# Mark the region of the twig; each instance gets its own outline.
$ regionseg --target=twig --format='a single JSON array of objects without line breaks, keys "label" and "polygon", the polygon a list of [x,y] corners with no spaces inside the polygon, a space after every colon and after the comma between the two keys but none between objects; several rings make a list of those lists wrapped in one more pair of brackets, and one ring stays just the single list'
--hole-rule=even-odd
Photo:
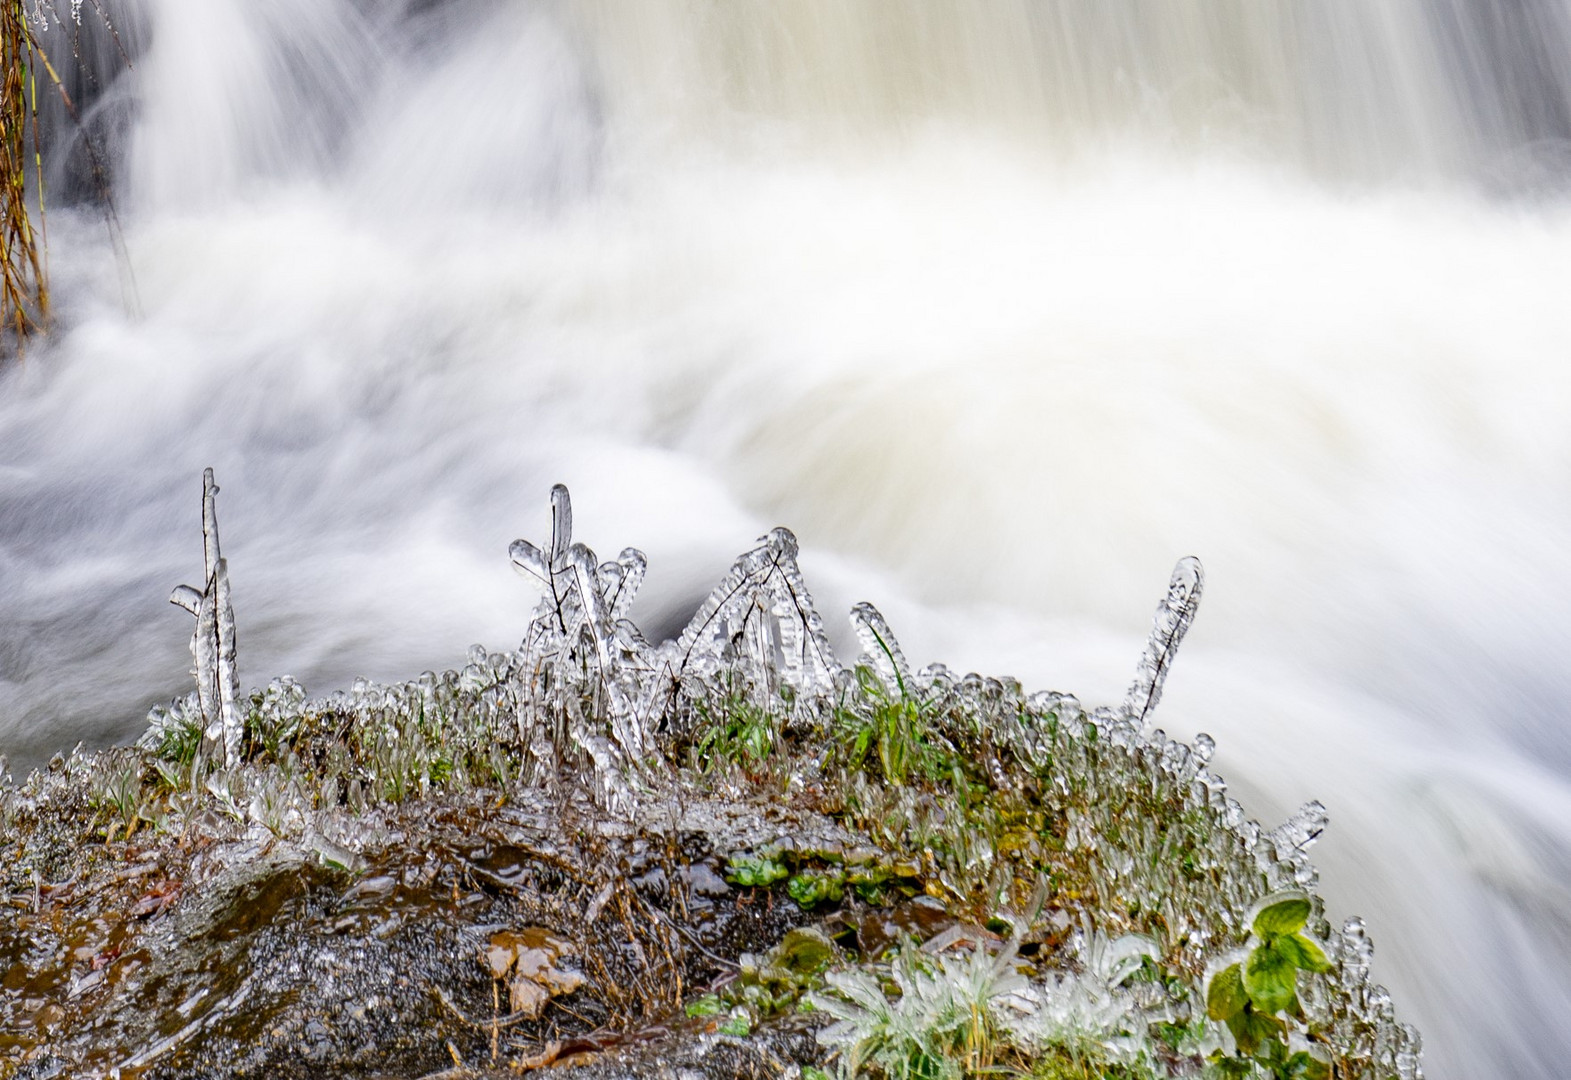
[{"label": "twig", "polygon": [[538,1018],[538,1014],[532,1014],[527,1009],[493,1019],[481,1020],[472,1019],[461,1011],[440,987],[433,986],[432,991],[442,1004],[458,1019],[466,1025],[477,1030],[490,1031],[494,1026],[499,1030],[515,1026],[525,1020]]}]

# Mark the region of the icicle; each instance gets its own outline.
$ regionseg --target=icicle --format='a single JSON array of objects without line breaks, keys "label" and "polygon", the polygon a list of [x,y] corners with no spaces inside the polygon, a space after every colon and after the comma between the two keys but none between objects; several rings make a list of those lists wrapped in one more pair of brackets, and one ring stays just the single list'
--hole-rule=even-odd
[{"label": "icicle", "polygon": [[599,660],[603,679],[610,675],[613,661],[611,654],[612,634],[605,597],[601,594],[594,553],[582,544],[573,544],[568,553],[568,560],[573,572],[573,584],[577,591],[583,621],[590,629]]},{"label": "icicle", "polygon": [[527,540],[517,539],[509,546],[509,554],[514,567],[521,573],[529,574],[537,579],[548,588],[552,585],[551,569],[545,554]]},{"label": "icicle", "polygon": [[770,608],[780,648],[780,679],[801,693],[814,694],[829,692],[839,668],[797,562],[798,546],[796,538],[788,529],[776,528],[766,537],[772,557],[773,574],[768,583],[774,602]]},{"label": "icicle", "polygon": [[226,767],[239,763],[244,727],[239,712],[236,685],[236,634],[226,562],[221,553],[216,512],[216,495],[219,490],[210,467],[203,474],[203,533],[205,585],[201,591],[189,586],[177,586],[169,601],[196,616],[197,624],[191,643],[199,705],[205,725],[204,738],[221,749]]},{"label": "icicle", "polygon": [[573,520],[570,493],[564,484],[556,484],[551,488],[550,497],[552,509],[552,521],[551,562],[553,571],[561,570],[566,562],[573,529]]},{"label": "icicle", "polygon": [[1123,713],[1138,725],[1142,725],[1160,700],[1164,683],[1178,648],[1193,622],[1203,592],[1204,570],[1198,558],[1190,555],[1180,560],[1175,566],[1166,595],[1156,611],[1150,636],[1122,708]]},{"label": "icicle", "polygon": [[1195,736],[1192,747],[1196,758],[1202,768],[1208,766],[1215,752],[1215,739],[1207,733],[1201,732]]},{"label": "icicle", "polygon": [[1367,978],[1374,951],[1373,944],[1369,939],[1363,919],[1354,915],[1345,920],[1340,937],[1336,944],[1336,958],[1342,969],[1344,986],[1352,988],[1364,983]]}]

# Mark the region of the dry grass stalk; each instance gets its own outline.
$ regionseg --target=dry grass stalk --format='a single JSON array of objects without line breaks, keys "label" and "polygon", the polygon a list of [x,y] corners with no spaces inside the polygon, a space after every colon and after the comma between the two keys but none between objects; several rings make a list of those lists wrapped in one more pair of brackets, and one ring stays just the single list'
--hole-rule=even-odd
[{"label": "dry grass stalk", "polygon": [[[44,249],[41,162],[37,110],[37,64],[42,55],[21,0],[0,0],[0,79],[0,168],[3,172],[4,203],[0,225],[0,316],[17,336],[19,346],[26,336],[46,325],[49,305],[48,283],[42,253]],[[37,228],[29,212],[27,175],[29,166],[29,144],[40,199]]]}]

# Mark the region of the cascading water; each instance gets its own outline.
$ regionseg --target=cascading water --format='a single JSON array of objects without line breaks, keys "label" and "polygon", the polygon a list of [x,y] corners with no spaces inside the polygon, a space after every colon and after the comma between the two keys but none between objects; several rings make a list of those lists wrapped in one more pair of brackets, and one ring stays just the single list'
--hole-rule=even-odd
[{"label": "cascading water", "polygon": [[[246,684],[290,671],[314,690],[456,663],[469,640],[512,647],[533,605],[500,557],[514,535],[542,535],[541,494],[558,479],[575,490],[579,534],[600,546],[632,539],[651,555],[638,621],[675,630],[746,541],[778,521],[795,527],[822,611],[876,599],[911,653],[1116,703],[1143,637],[1150,599],[1176,556],[1198,552],[1209,570],[1208,603],[1159,712],[1165,728],[1218,736],[1218,768],[1263,821],[1317,796],[1333,821],[1316,853],[1331,900],[1369,918],[1378,973],[1425,1035],[1430,1076],[1559,1077],[1571,1050],[1561,1017],[1571,1001],[1571,741],[1564,733],[1571,512],[1571,222],[1562,193],[1571,174],[1571,7],[1562,0],[1340,0],[1308,7],[1251,0],[723,5],[475,0],[375,5],[336,0],[150,0],[111,8],[134,68],[98,47],[73,83],[110,162],[130,263],[118,268],[96,209],[58,207],[49,220],[58,331],[5,376],[0,414],[0,749],[25,766],[74,741],[132,738],[150,704],[184,691],[188,619],[164,600],[190,570],[188,518],[203,465],[225,478],[225,530]],[[56,140],[57,189],[88,192],[76,143]]]}]

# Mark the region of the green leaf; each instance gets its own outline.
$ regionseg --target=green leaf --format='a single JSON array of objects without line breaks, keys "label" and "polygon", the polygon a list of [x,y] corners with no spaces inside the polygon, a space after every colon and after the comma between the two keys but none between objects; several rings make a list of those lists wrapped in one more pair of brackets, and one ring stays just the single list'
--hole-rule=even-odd
[{"label": "green leaf", "polygon": [[1243,1054],[1253,1056],[1263,1044],[1270,1044],[1280,1039],[1286,1029],[1281,1021],[1250,1009],[1246,1009],[1226,1022]]},{"label": "green leaf", "polygon": [[782,864],[765,856],[733,856],[729,859],[726,877],[728,881],[746,887],[766,887],[788,876],[790,872]]},{"label": "green leaf", "polygon": [[760,761],[768,757],[773,747],[773,733],[764,723],[752,723],[743,727],[740,734],[740,742],[744,749],[753,760]]},{"label": "green leaf", "polygon": [[875,733],[872,727],[864,727],[857,734],[854,745],[853,756],[853,764],[859,763],[865,756],[874,737]]},{"label": "green leaf", "polygon": [[718,1015],[726,1011],[726,1006],[717,995],[708,994],[688,1004],[685,1011],[688,1016],[694,1017]]},{"label": "green leaf", "polygon": [[1293,933],[1301,929],[1306,923],[1311,907],[1308,895],[1296,889],[1267,898],[1269,902],[1256,914],[1253,923],[1254,931],[1264,939]]},{"label": "green leaf", "polygon": [[1290,1080],[1330,1080],[1331,1072],[1329,1065],[1305,1051],[1299,1051],[1287,1059],[1285,1074]]},{"label": "green leaf", "polygon": [[813,871],[806,871],[790,878],[787,887],[788,894],[803,908],[808,909],[824,901],[839,901],[843,896],[844,877],[837,872]]},{"label": "green leaf", "polygon": [[739,1012],[733,1015],[716,1029],[719,1033],[739,1037],[745,1037],[751,1033],[751,1025],[748,1017],[743,1013]]},{"label": "green leaf", "polygon": [[1300,969],[1324,974],[1333,968],[1321,946],[1300,932],[1281,936],[1274,945]]},{"label": "green leaf", "polygon": [[1289,1008],[1296,999],[1296,965],[1278,946],[1277,942],[1268,942],[1255,948],[1244,963],[1242,977],[1243,987],[1256,1008],[1261,1012],[1269,1015]]},{"label": "green leaf", "polygon": [[1247,1004],[1249,999],[1242,982],[1241,965],[1235,963],[1213,977],[1207,990],[1207,1015],[1214,1021],[1225,1021],[1241,1013]]}]

